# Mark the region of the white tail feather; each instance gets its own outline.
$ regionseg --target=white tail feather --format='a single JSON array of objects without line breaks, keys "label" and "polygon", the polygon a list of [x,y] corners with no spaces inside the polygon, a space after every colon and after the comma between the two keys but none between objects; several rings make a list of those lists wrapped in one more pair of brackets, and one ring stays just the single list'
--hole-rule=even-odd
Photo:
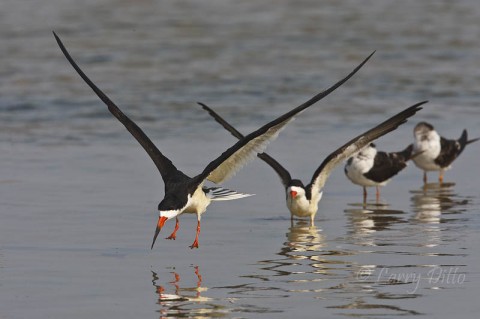
[{"label": "white tail feather", "polygon": [[253,194],[248,194],[240,193],[227,189],[219,187],[214,187],[216,188],[210,188],[206,189],[206,195],[213,201],[221,201],[232,200],[246,197],[253,196]]}]

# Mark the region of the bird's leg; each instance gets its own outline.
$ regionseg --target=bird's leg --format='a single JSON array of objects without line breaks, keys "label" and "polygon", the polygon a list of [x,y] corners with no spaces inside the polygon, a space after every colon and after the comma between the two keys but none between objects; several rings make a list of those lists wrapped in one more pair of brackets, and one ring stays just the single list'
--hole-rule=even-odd
[{"label": "bird's leg", "polygon": [[439,175],[439,183],[442,184],[443,182],[443,177],[444,171],[442,170],[440,170]]},{"label": "bird's leg", "polygon": [[174,230],[171,235],[166,238],[167,239],[171,240],[175,240],[176,238],[176,232],[178,231],[179,227],[179,221],[177,216],[176,221],[176,222]]},{"label": "bird's leg", "polygon": [[379,186],[376,186],[376,200],[378,204],[380,196],[380,191]]},{"label": "bird's leg", "polygon": [[198,238],[200,233],[200,220],[198,220],[196,232],[196,236],[195,239],[193,243],[190,247],[191,249],[196,248],[200,247],[199,246],[198,242]]},{"label": "bird's leg", "polygon": [[365,186],[363,186],[363,203],[365,204],[367,200],[367,191]]},{"label": "bird's leg", "polygon": [[427,184],[427,173],[428,172],[424,171],[423,180],[424,184]]},{"label": "bird's leg", "polygon": [[179,294],[179,290],[180,288],[178,282],[179,284],[180,279],[180,275],[178,273],[174,272],[172,272],[174,275],[175,280],[171,282],[170,282],[175,288],[175,294],[177,295]]},{"label": "bird's leg", "polygon": [[171,272],[174,276],[174,281],[172,281],[169,283],[176,285],[180,280],[180,275],[176,272]]},{"label": "bird's leg", "polygon": [[193,267],[195,268],[195,274],[196,274],[198,279],[197,284],[197,298],[200,297],[201,288],[202,278],[202,277],[199,272],[199,267],[197,266]]},{"label": "bird's leg", "polygon": [[314,227],[314,219],[315,215],[313,213],[310,217],[310,226],[313,227]]},{"label": "bird's leg", "polygon": [[201,287],[200,286],[202,282],[202,277],[200,273],[199,272],[199,266],[195,266],[194,268],[195,270],[195,274],[196,274],[198,279],[197,283],[197,287]]}]

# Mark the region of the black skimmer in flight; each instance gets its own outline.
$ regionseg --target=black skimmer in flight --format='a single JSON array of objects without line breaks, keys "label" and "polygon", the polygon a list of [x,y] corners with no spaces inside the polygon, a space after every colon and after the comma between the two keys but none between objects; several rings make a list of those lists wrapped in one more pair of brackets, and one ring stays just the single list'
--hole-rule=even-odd
[{"label": "black skimmer in flight", "polygon": [[453,161],[460,155],[467,145],[480,139],[479,137],[468,141],[466,128],[463,131],[461,137],[457,140],[450,140],[443,137],[437,133],[432,125],[426,122],[419,122],[414,129],[414,137],[413,150],[415,153],[422,152],[413,159],[416,166],[424,171],[423,179],[424,183],[427,183],[427,171],[439,171],[439,183],[443,182],[444,171],[450,168]]},{"label": "black skimmer in flight", "polygon": [[193,213],[197,215],[197,223],[196,236],[191,248],[198,248],[198,238],[200,231],[200,224],[201,216],[212,201],[233,199],[246,196],[235,192],[218,188],[208,188],[203,185],[207,180],[216,184],[221,183],[230,178],[257,154],[263,152],[267,144],[277,136],[281,129],[291,121],[294,116],[328,95],[343,84],[359,70],[370,58],[374,52],[369,56],[344,78],[326,90],[316,95],[306,102],[284,114],[241,139],[206,166],[202,172],[192,178],[182,172],[166,157],[160,151],[141,129],[128,117],[90,80],[71,57],[58,36],[54,33],[56,40],[66,58],[81,77],[107,106],[109,110],[126,128],[141,145],[152,159],[161,174],[165,187],[165,196],[158,206],[159,216],[151,248],[152,248],[159,233],[167,220],[176,218],[176,224],[174,232],[167,238],[174,239],[179,226],[177,216],[183,213]]},{"label": "black skimmer in flight", "polygon": [[345,174],[352,183],[359,185],[363,187],[363,202],[366,203],[367,195],[366,187],[376,186],[376,200],[379,201],[380,193],[379,187],[384,186],[389,182],[392,177],[396,175],[407,166],[407,162],[414,157],[420,155],[417,153],[413,153],[413,145],[410,145],[405,149],[399,152],[393,152],[389,153],[378,151],[373,143],[369,143],[371,144],[347,160],[344,170]]},{"label": "black skimmer in flight", "polygon": [[[290,174],[284,167],[268,154],[264,153],[258,154],[258,157],[271,166],[279,176],[286,192],[286,198],[287,206],[291,213],[291,219],[293,216],[304,217],[309,217],[311,225],[314,226],[314,219],[318,209],[318,203],[322,196],[323,188],[327,180],[333,169],[346,159],[366,146],[372,141],[394,130],[407,121],[408,118],[412,116],[421,109],[421,105],[428,101],[424,101],[414,105],[395,115],[382,123],[354,138],[333,152],[322,162],[313,175],[310,183],[305,186],[299,179],[293,179]],[[245,137],[223,118],[205,104],[201,104],[206,111],[219,123],[234,136],[240,140]]]}]

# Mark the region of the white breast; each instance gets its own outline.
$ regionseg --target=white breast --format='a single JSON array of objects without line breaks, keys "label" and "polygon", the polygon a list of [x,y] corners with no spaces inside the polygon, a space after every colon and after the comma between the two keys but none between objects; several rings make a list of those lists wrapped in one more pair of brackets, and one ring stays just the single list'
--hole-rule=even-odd
[{"label": "white breast", "polygon": [[184,213],[193,213],[201,215],[202,214],[206,211],[206,209],[211,202],[211,199],[207,197],[205,193],[202,189],[202,188],[201,184],[196,190],[193,195],[194,196],[189,196],[187,204],[183,212]]},{"label": "white breast", "polygon": [[413,158],[415,165],[423,170],[428,171],[438,170],[442,169],[433,161],[439,156],[441,150],[440,137],[436,131],[431,131],[426,135],[420,136],[416,136],[414,144],[414,153],[423,152],[423,153]]},{"label": "white breast", "polygon": [[316,195],[312,197],[311,201],[307,200],[307,198],[303,195],[292,198],[288,192],[287,195],[287,206],[291,213],[296,216],[300,217],[304,217],[311,216],[316,214],[318,210],[318,203],[321,198],[323,193],[321,192]]},{"label": "white breast", "polygon": [[373,167],[374,163],[374,159],[370,157],[360,156],[356,156],[352,158],[351,164],[346,164],[345,169],[347,177],[355,184],[363,186],[375,186],[379,184],[366,178],[363,174],[367,173]]}]

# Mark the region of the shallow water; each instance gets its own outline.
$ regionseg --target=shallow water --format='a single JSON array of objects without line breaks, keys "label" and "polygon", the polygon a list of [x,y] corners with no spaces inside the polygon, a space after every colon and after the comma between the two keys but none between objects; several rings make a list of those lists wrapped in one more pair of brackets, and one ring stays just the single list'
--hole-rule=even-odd
[{"label": "shallow water", "polygon": [[[243,132],[249,132],[339,80],[373,50],[378,50],[370,62],[344,86],[299,116],[267,150],[297,177],[307,181],[316,168],[333,149],[407,106],[426,99],[431,101],[415,118],[375,143],[384,151],[397,151],[411,142],[413,125],[422,120],[432,122],[444,137],[458,137],[466,127],[472,137],[480,136],[479,88],[480,84],[480,4],[476,1],[364,1],[361,5],[354,1],[277,1],[273,2],[197,1],[20,1],[7,0],[0,3],[0,231],[0,318],[161,318],[165,317],[288,318],[350,317],[385,318],[420,315],[438,318],[471,318],[480,311],[477,299],[480,287],[479,149],[480,145],[470,144],[446,175],[446,183],[439,185],[433,172],[424,187],[421,172],[411,165],[384,188],[378,204],[371,189],[367,206],[361,204],[361,189],[347,181],[340,166],[328,180],[314,228],[299,219],[291,223],[281,185],[272,170],[258,160],[250,164],[224,186],[257,196],[235,201],[214,203],[203,216],[199,250],[190,250],[196,223],[194,216],[183,216],[176,241],[160,240],[149,250],[156,220],[156,207],[163,194],[163,184],[151,160],[68,65],[50,32],[56,30],[86,73],[143,128],[184,173],[194,175],[235,141],[194,104],[200,100],[215,108]],[[174,228],[172,223],[166,225],[164,237]]]}]

